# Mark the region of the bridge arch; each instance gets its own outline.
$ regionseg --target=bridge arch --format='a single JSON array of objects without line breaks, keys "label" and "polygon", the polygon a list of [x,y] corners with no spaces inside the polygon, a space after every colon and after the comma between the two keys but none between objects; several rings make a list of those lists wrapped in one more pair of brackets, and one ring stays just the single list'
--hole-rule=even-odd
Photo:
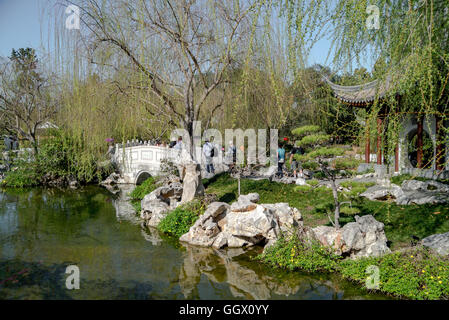
[{"label": "bridge arch", "polygon": [[150,172],[143,170],[141,171],[139,171],[136,176],[135,183],[136,185],[140,185],[141,184],[146,180],[152,176]]}]

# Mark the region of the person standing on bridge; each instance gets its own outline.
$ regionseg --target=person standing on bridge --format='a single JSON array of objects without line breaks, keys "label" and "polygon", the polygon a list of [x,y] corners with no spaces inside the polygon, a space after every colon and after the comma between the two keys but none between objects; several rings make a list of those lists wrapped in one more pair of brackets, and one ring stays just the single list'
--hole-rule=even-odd
[{"label": "person standing on bridge", "polygon": [[177,150],[181,151],[183,148],[183,144],[181,135],[180,137],[179,135],[178,140],[175,146],[173,147]]}]

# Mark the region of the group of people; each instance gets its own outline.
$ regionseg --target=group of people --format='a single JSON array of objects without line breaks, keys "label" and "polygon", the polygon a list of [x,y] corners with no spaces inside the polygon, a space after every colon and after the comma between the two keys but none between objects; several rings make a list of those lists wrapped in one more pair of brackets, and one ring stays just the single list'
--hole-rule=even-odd
[{"label": "group of people", "polygon": [[[289,153],[290,168],[293,173],[293,177],[297,178],[303,176],[303,171],[300,162],[296,159],[295,155],[305,154],[303,148],[293,145]],[[278,169],[277,174],[281,179],[284,174],[284,168],[286,161],[286,151],[283,143],[281,143],[277,151],[277,157]],[[299,175],[297,174],[299,170]]]},{"label": "group of people", "polygon": [[[206,138],[202,148],[202,152],[205,158],[206,169],[207,173],[215,174],[215,170],[213,162],[213,158],[218,156],[217,148],[212,139]],[[303,171],[300,163],[295,156],[296,155],[304,154],[304,150],[300,147],[293,145],[288,155],[289,155],[290,168],[295,178],[303,176]],[[283,143],[282,142],[277,151],[278,169],[277,174],[281,177],[283,177],[287,154]],[[228,149],[225,154],[228,164],[232,167],[236,162],[236,147],[231,139],[229,142]],[[171,148],[177,149],[181,151],[184,146],[182,139],[180,136],[176,142],[172,141],[169,146]],[[221,151],[225,151],[223,147]]]},{"label": "group of people", "polygon": [[[206,138],[203,146],[202,147],[202,152],[204,156],[205,160],[206,168],[206,172],[214,174],[215,170],[213,162],[213,158],[218,156],[218,152],[217,147],[213,142],[213,138]],[[226,153],[226,157],[228,158],[228,163],[235,164],[236,160],[236,148],[233,143],[233,141],[229,141],[228,149]],[[183,145],[182,137],[178,137],[178,140],[174,143],[170,143],[169,147],[176,149],[180,151],[184,148],[184,143]],[[224,148],[221,149],[224,151]]]}]

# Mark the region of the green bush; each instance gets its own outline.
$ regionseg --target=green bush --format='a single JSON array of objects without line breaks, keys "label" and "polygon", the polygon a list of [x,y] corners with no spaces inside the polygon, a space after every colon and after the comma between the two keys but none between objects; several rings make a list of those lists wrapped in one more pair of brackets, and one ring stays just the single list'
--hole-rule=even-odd
[{"label": "green bush", "polygon": [[296,128],[291,131],[293,135],[297,136],[301,136],[308,135],[310,134],[319,132],[321,130],[319,126],[315,125],[306,125],[298,128]]},{"label": "green bush", "polygon": [[31,187],[36,186],[40,184],[40,175],[38,166],[35,162],[30,163],[25,161],[21,161],[15,164],[18,166],[12,170],[7,172],[5,178],[1,181],[1,185],[6,187],[17,188]]},{"label": "green bush", "polygon": [[296,237],[288,239],[281,238],[271,247],[267,248],[263,254],[257,256],[256,259],[276,268],[283,268],[291,271],[298,270],[309,272],[338,272],[346,279],[365,285],[368,276],[367,271],[368,267],[375,266],[379,268],[379,286],[378,291],[400,297],[420,300],[431,299],[442,299],[447,300],[449,296],[449,257],[438,255],[423,247],[417,247],[404,251],[396,252],[379,257],[362,258],[354,260],[341,258],[333,253],[331,248],[321,246],[315,243],[309,243]]},{"label": "green bush", "polygon": [[314,170],[318,169],[319,165],[315,162],[306,160],[305,162],[301,162],[300,157],[302,156],[300,155],[295,155],[295,158],[299,161],[300,161],[303,169],[310,170]]},{"label": "green bush", "polygon": [[310,191],[311,188],[312,190],[312,186],[308,185],[297,185],[299,186],[295,186],[294,191],[299,192],[305,192]]},{"label": "green bush", "polygon": [[342,206],[340,209],[340,213],[348,215],[353,215],[360,214],[360,209],[356,207]]},{"label": "green bush", "polygon": [[348,180],[340,183],[340,185],[346,188],[365,188],[365,189],[375,185],[375,183],[373,182],[360,182],[349,180]]},{"label": "green bush", "polygon": [[255,258],[274,267],[284,268],[291,270],[297,270],[297,269],[309,272],[324,271],[330,272],[336,269],[338,261],[341,257],[334,254],[330,248],[322,246],[315,242],[308,242],[296,236],[294,236],[289,239],[283,238],[279,239],[274,245],[266,249],[264,253]]},{"label": "green bush", "polygon": [[345,260],[340,263],[339,270],[343,277],[357,282],[363,284],[365,283],[367,276],[366,271],[367,267],[372,265],[379,267],[380,275],[379,291],[396,295],[397,296],[414,299],[449,299],[449,258],[441,256],[431,253],[429,249],[421,247],[417,247],[410,250],[400,252],[396,252],[377,258],[364,258],[356,260]]},{"label": "green bush", "polygon": [[338,171],[339,170],[356,169],[360,163],[360,161],[355,159],[342,158],[338,158],[335,163],[335,167]]},{"label": "green bush", "polygon": [[14,169],[6,173],[6,178],[2,184],[7,187],[26,187],[42,185],[48,182],[57,180],[64,181],[70,177],[74,177],[81,183],[89,183],[96,179],[100,180],[111,172],[113,168],[109,167],[98,168],[98,159],[92,154],[82,152],[83,146],[78,143],[70,136],[66,133],[60,130],[49,130],[49,135],[39,146],[39,153],[35,156],[29,156],[30,161],[18,160],[14,161],[12,165]]},{"label": "green bush", "polygon": [[145,180],[142,184],[138,185],[129,195],[130,196],[132,200],[142,200],[145,196],[153,191],[158,187],[157,182],[158,178],[156,177],[149,177],[149,178]]},{"label": "green bush", "polygon": [[189,231],[190,227],[193,225],[200,215],[204,213],[205,209],[205,204],[199,200],[195,200],[191,202],[184,205],[180,206],[171,212],[159,223],[158,228],[162,232],[178,237],[178,238]]}]

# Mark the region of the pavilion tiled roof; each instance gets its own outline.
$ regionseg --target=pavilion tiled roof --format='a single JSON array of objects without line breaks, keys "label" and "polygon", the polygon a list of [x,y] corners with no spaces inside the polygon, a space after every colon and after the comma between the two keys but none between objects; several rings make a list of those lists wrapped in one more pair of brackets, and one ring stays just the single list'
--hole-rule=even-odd
[{"label": "pavilion tiled roof", "polygon": [[390,78],[387,78],[386,81],[379,83],[379,80],[375,80],[371,82],[365,84],[352,86],[344,86],[338,85],[332,82],[327,78],[325,78],[326,82],[329,84],[332,89],[335,96],[341,101],[346,103],[355,105],[364,106],[373,102],[376,98],[383,98],[390,89]]}]

